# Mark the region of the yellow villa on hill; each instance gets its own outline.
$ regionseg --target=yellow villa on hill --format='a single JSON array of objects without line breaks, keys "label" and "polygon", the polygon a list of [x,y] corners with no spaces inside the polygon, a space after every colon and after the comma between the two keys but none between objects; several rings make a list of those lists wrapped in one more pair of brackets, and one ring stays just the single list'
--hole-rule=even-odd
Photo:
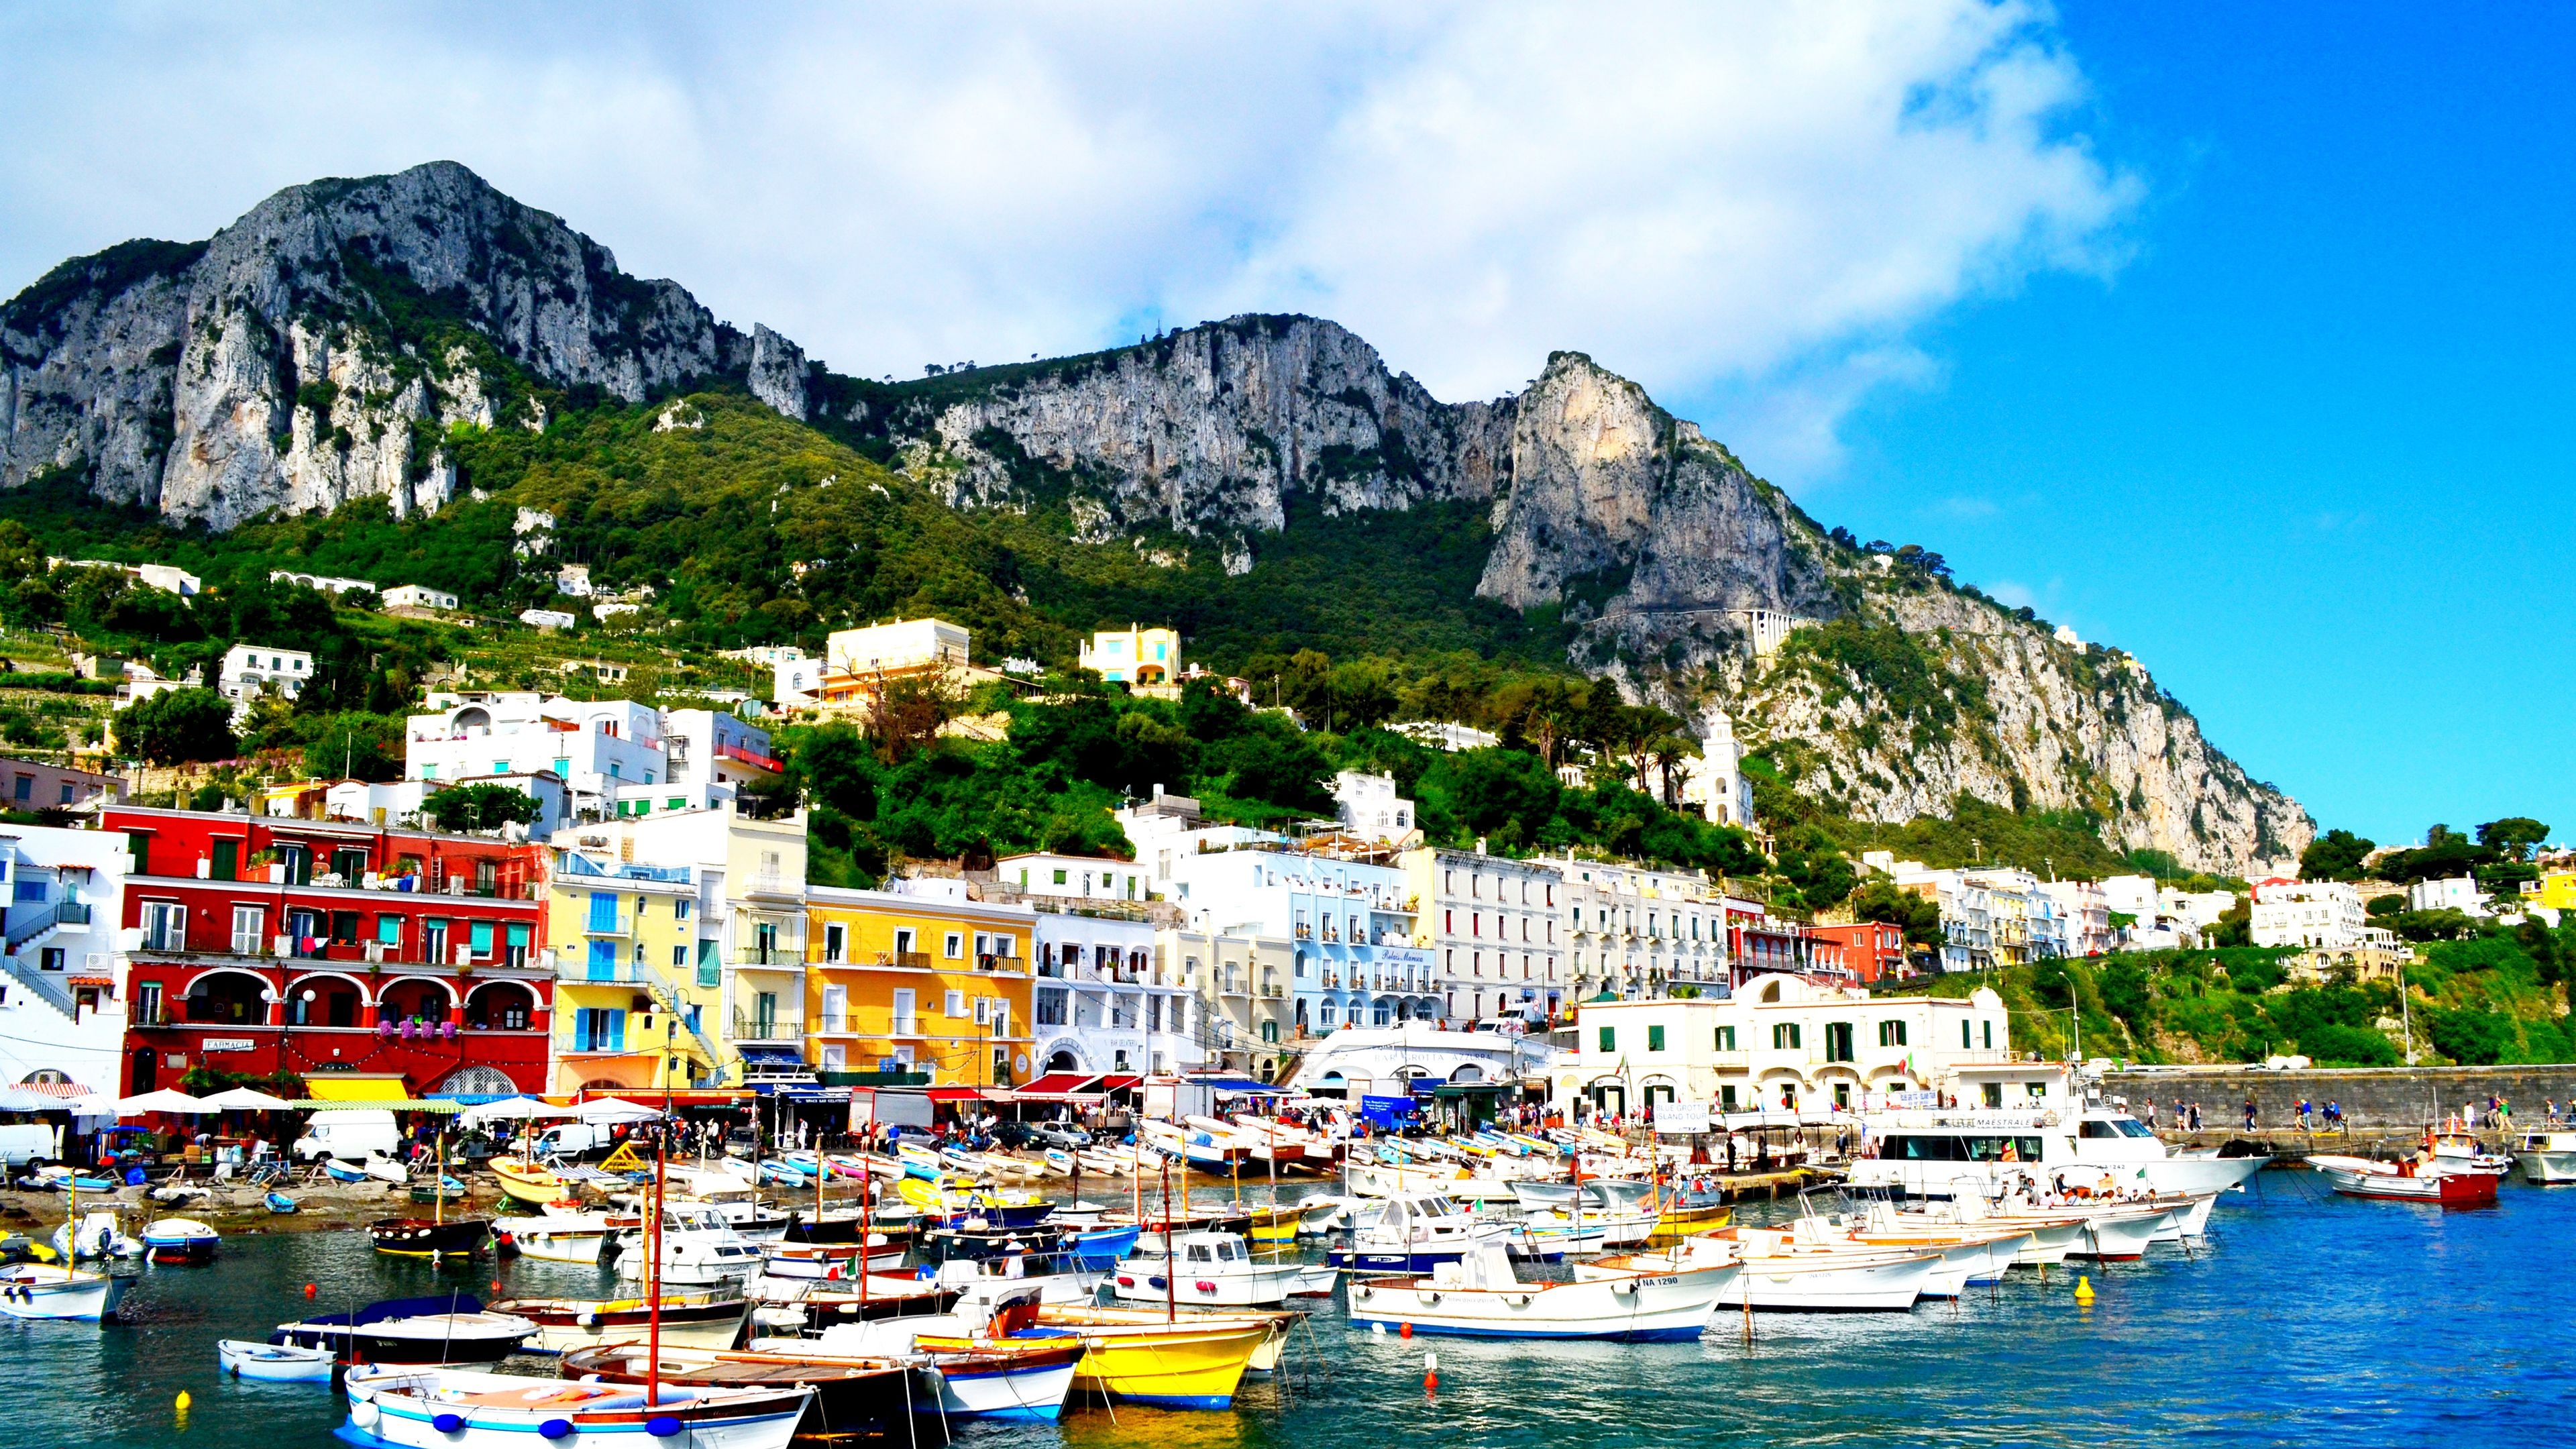
[{"label": "yellow villa on hill", "polygon": [[808,888],[806,1035],[808,1060],[819,1072],[897,1070],[928,1071],[933,1086],[1007,1086],[1027,1079],[1029,1070],[1033,909],[969,900],[962,881],[918,878],[894,892],[818,887]]}]

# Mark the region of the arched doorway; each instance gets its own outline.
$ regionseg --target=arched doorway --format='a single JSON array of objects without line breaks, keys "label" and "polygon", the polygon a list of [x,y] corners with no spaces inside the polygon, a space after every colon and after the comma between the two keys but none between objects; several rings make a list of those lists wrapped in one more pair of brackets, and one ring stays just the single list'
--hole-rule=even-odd
[{"label": "arched doorway", "polygon": [[1070,1050],[1058,1050],[1047,1058],[1044,1070],[1049,1073],[1078,1071],[1082,1068],[1079,1057]]}]

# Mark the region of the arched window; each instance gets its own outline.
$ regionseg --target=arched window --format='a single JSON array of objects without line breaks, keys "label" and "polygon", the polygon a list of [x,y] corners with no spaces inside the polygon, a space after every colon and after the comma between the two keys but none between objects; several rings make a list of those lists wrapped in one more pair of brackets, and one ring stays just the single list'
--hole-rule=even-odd
[{"label": "arched window", "polygon": [[433,1087],[432,1092],[439,1094],[494,1096],[509,1096],[518,1094],[519,1086],[505,1073],[491,1066],[466,1066],[452,1072]]}]

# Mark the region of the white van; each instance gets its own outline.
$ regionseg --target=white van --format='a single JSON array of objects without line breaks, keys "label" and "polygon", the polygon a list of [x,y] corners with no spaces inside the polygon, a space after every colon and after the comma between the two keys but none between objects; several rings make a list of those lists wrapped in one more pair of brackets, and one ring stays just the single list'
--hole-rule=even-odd
[{"label": "white van", "polygon": [[310,1162],[330,1157],[361,1163],[370,1155],[399,1157],[402,1141],[392,1111],[380,1109],[342,1109],[316,1112],[310,1120],[307,1133],[293,1144],[292,1155],[297,1161]]},{"label": "white van", "polygon": [[11,1169],[60,1161],[60,1128],[39,1123],[0,1124],[0,1163]]},{"label": "white van", "polygon": [[614,1143],[609,1126],[570,1122],[548,1127],[534,1142],[533,1156],[540,1161],[550,1157],[577,1159],[586,1155],[606,1153]]}]

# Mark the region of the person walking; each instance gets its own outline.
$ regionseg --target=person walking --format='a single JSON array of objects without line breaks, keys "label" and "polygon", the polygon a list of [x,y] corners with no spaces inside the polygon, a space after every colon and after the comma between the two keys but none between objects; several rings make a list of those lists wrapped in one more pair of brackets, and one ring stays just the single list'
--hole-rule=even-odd
[{"label": "person walking", "polygon": [[2297,1100],[2296,1111],[2299,1126],[2302,1132],[2307,1132],[2310,1128],[2311,1109],[2309,1100],[2303,1097]]},{"label": "person walking", "polygon": [[2249,1094],[2243,1104],[2243,1122],[2245,1130],[2250,1131],[2256,1130],[2258,1117],[2256,1100]]}]

